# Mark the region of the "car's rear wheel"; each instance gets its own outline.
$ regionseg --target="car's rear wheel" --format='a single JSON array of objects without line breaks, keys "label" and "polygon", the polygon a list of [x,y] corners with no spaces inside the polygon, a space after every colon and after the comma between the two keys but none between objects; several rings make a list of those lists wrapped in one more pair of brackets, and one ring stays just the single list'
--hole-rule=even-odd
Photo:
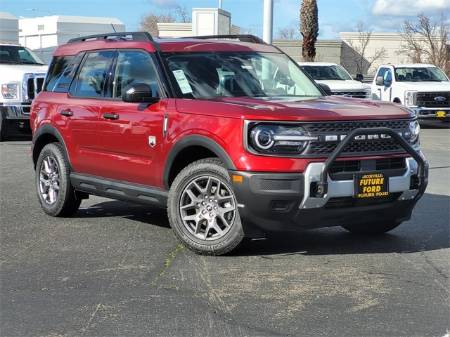
[{"label": "car's rear wheel", "polygon": [[394,229],[399,226],[402,222],[391,221],[386,222],[366,223],[355,224],[349,225],[342,225],[342,227],[352,233],[362,235],[380,235],[390,231]]},{"label": "car's rear wheel", "polygon": [[175,179],[169,192],[168,209],[169,221],[177,237],[190,249],[200,254],[221,255],[230,252],[243,240],[244,235],[234,192],[231,186],[229,175],[220,160],[213,158],[209,158],[194,162],[182,170]]},{"label": "car's rear wheel", "polygon": [[36,188],[39,201],[43,210],[48,214],[55,217],[72,215],[78,210],[82,198],[78,198],[70,182],[70,167],[63,148],[59,143],[50,143],[43,148],[39,155],[36,166]]}]

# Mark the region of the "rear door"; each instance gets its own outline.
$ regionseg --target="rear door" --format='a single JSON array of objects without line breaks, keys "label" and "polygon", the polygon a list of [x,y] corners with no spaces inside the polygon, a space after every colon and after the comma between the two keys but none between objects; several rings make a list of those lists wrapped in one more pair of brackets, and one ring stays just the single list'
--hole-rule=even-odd
[{"label": "rear door", "polygon": [[96,133],[101,141],[101,160],[98,164],[103,177],[121,181],[156,186],[159,181],[155,166],[163,143],[163,131],[164,117],[168,101],[162,97],[158,102],[153,104],[135,103],[122,102],[122,93],[134,84],[141,83],[150,85],[154,97],[160,97],[162,92],[159,77],[155,66],[154,55],[144,50],[118,50],[117,60],[108,91],[111,92],[112,99],[100,107],[100,126]]},{"label": "rear door", "polygon": [[112,50],[104,50],[100,51],[92,51],[86,53],[75,78],[70,87],[66,105],[61,108],[60,114],[68,120],[68,135],[70,138],[69,142],[72,148],[71,159],[71,163],[75,172],[101,176],[102,174],[100,162],[102,161],[101,140],[99,136],[100,120],[100,112],[101,106],[108,103],[110,98],[105,90],[111,73],[116,55],[116,51]]}]

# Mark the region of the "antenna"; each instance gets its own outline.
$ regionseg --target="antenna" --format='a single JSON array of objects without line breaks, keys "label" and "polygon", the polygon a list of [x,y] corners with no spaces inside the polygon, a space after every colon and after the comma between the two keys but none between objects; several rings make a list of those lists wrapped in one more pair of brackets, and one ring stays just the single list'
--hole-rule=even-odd
[{"label": "antenna", "polygon": [[222,0],[217,0],[219,1],[218,8],[222,9]]},{"label": "antenna", "polygon": [[115,33],[116,33],[116,30],[113,23],[111,23],[112,28]]}]

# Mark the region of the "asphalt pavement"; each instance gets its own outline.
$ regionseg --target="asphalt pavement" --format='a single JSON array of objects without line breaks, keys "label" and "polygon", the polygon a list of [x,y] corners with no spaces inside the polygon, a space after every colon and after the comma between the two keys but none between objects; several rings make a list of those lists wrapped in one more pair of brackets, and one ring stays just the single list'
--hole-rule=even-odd
[{"label": "asphalt pavement", "polygon": [[96,197],[83,202],[80,211],[72,218],[53,218],[45,215],[39,207],[33,182],[34,173],[29,155],[30,141],[12,141],[0,143],[0,287],[0,336],[8,337],[137,336],[359,336],[400,336],[411,337],[444,336],[450,328],[449,293],[450,251],[449,246],[450,186],[450,129],[433,128],[422,130],[423,149],[430,162],[430,182],[426,194],[419,203],[411,220],[384,236],[375,238],[363,238],[354,236],[339,228],[322,229],[296,234],[278,235],[263,241],[248,241],[232,255],[221,257],[206,257],[193,254],[177,242],[168,225],[167,216],[162,210]]}]

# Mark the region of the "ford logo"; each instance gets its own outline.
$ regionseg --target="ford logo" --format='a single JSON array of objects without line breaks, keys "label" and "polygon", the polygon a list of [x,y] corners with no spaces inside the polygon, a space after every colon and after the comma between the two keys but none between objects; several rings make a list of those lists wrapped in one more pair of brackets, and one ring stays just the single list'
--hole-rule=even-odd
[{"label": "ford logo", "polygon": [[443,96],[437,96],[433,99],[437,102],[443,102],[447,100],[447,98]]}]

